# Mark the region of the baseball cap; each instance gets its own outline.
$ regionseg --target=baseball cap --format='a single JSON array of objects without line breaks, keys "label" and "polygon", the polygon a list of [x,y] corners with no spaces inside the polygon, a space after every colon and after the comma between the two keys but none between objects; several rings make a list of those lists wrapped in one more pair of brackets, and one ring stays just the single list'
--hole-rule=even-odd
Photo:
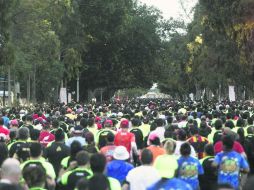
[{"label": "baseball cap", "polygon": [[129,121],[126,119],[125,119],[121,121],[120,126],[122,128],[128,128],[129,126]]}]

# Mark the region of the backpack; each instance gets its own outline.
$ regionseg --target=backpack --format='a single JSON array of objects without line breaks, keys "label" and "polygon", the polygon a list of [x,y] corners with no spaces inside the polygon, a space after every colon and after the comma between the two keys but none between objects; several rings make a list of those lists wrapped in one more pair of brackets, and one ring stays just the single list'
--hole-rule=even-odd
[{"label": "backpack", "polygon": [[249,135],[245,137],[244,144],[244,148],[246,152],[248,159],[254,159],[254,137],[253,135]]},{"label": "backpack", "polygon": [[135,139],[137,147],[139,150],[143,148],[144,146],[144,139],[142,131],[138,128],[134,128],[129,131],[135,135]]},{"label": "backpack", "polygon": [[214,133],[213,140],[213,144],[215,144],[222,139],[223,133],[222,131],[217,131]]},{"label": "backpack", "polygon": [[107,142],[107,135],[110,133],[114,134],[109,130],[103,130],[99,132],[98,143],[98,148],[100,149],[105,146],[106,146]]}]

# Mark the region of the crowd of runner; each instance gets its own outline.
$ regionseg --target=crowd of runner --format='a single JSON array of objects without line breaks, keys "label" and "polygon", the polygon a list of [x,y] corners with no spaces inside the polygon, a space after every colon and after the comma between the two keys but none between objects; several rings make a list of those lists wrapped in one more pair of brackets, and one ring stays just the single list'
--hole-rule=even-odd
[{"label": "crowd of runner", "polygon": [[95,102],[85,105],[78,104],[38,105],[34,107],[2,108],[0,120],[0,160],[1,170],[0,189],[12,190],[75,190],[170,190],[238,190],[242,189],[249,190],[254,189],[254,180],[251,176],[254,172],[254,106],[249,102],[245,103],[241,102],[236,103],[224,102],[217,103],[207,102],[182,102],[166,100],[132,100],[124,102],[117,101],[100,104]]}]

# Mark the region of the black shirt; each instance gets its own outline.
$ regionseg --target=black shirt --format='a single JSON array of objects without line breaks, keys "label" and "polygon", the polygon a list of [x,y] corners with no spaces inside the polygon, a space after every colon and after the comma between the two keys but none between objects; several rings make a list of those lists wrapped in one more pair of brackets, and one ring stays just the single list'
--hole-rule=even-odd
[{"label": "black shirt", "polygon": [[45,153],[45,157],[49,159],[47,160],[53,165],[56,175],[58,175],[61,165],[61,163],[62,159],[70,155],[70,148],[67,146],[66,146],[64,142],[53,142],[51,145],[46,148]]}]

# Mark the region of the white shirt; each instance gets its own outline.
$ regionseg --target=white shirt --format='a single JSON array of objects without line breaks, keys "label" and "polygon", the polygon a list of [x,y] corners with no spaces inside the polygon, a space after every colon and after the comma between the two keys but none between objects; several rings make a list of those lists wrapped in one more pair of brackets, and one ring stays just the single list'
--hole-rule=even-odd
[{"label": "white shirt", "polygon": [[[176,141],[176,146],[174,154],[175,155],[178,157],[182,156],[181,155],[180,150],[182,144],[187,143],[184,141]],[[190,145],[191,147],[191,152],[190,156],[195,157],[197,157],[195,150],[192,145]]]},{"label": "white shirt", "polygon": [[158,172],[155,168],[151,166],[144,165],[135,168],[130,171],[127,176],[126,179],[130,184],[130,190],[145,190],[152,185],[161,179],[161,178]]}]

